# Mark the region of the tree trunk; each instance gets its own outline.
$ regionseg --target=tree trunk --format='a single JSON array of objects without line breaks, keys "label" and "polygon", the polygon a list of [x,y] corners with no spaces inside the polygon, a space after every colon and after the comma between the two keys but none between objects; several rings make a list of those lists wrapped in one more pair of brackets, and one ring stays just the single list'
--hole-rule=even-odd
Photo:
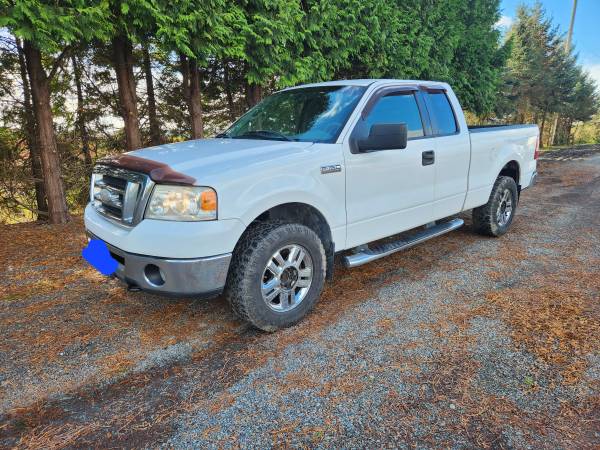
[{"label": "tree trunk", "polygon": [[25,131],[35,189],[36,199],[37,221],[46,220],[48,213],[48,209],[44,184],[44,179],[38,145],[36,137],[36,127],[31,96],[30,85],[25,58],[25,56],[21,41],[17,39],[17,46],[21,78],[23,87],[25,120]]},{"label": "tree trunk", "polygon": [[249,108],[253,107],[260,102],[262,98],[263,92],[262,86],[254,84],[250,84],[246,83],[246,101]]},{"label": "tree trunk", "polygon": [[542,121],[542,124],[541,124],[539,137],[540,147],[545,147],[543,140],[543,138],[546,120],[547,114],[544,110]]},{"label": "tree trunk", "polygon": [[160,125],[158,121],[155,95],[150,55],[148,45],[144,43],[143,48],[143,65],[145,76],[147,92],[148,112],[150,132],[150,140],[152,145],[158,145],[162,144]]},{"label": "tree trunk", "polygon": [[566,129],[567,143],[568,144],[573,144],[574,142],[574,137],[572,134],[572,130],[573,120],[571,119],[569,119],[567,123]]},{"label": "tree trunk", "polygon": [[558,122],[556,128],[555,135],[554,144],[560,145],[568,143],[567,128],[568,118],[561,117]]},{"label": "tree trunk", "polygon": [[197,61],[192,59],[193,60],[189,60],[189,97],[188,102],[190,115],[192,139],[198,139],[203,137],[203,127],[202,112],[201,97],[200,76],[198,68]]},{"label": "tree trunk", "polygon": [[180,65],[180,69],[182,76],[182,89],[183,97],[187,103],[189,96],[189,64],[188,60],[186,56],[182,54],[179,55]]},{"label": "tree trunk", "polygon": [[81,81],[81,68],[76,56],[72,56],[71,60],[73,67],[74,79],[76,88],[77,100],[77,111],[76,126],[81,142],[82,147],[81,149],[84,156],[85,164],[90,172],[93,164],[90,149],[90,140],[86,125],[86,121],[84,109],[85,105],[84,104],[83,91]]},{"label": "tree trunk", "polygon": [[229,63],[225,60],[224,67],[224,87],[226,95],[228,106],[230,119],[232,122],[236,120],[235,106],[232,93],[230,76],[229,71]]},{"label": "tree trunk", "polygon": [[133,150],[142,147],[142,143],[137,106],[136,89],[136,85],[133,73],[133,62],[132,45],[129,39],[121,36],[117,36],[112,40],[113,54],[113,61],[118,85],[121,114],[125,125],[125,130],[126,146],[128,150]]},{"label": "tree trunk", "polygon": [[559,122],[559,117],[560,117],[558,113],[554,113],[553,116],[553,120],[551,129],[550,133],[550,137],[549,144],[551,145],[555,145],[556,143],[556,139],[557,129]]},{"label": "tree trunk", "polygon": [[184,55],[180,55],[180,68],[182,75],[182,91],[187,104],[190,116],[191,134],[193,139],[201,138],[203,134],[202,112],[200,86],[200,78],[197,63]]},{"label": "tree trunk", "polygon": [[31,90],[37,127],[37,141],[39,146],[45,190],[47,195],[49,221],[54,224],[65,223],[69,220],[65,194],[61,176],[60,160],[54,133],[52,112],[51,108],[49,79],[42,65],[41,52],[28,41],[24,42],[24,50],[31,86]]}]

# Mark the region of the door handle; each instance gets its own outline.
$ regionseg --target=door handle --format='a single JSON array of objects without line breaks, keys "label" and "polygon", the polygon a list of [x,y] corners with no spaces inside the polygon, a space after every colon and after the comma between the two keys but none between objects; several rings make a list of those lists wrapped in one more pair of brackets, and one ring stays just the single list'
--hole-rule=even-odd
[{"label": "door handle", "polygon": [[435,160],[435,152],[432,150],[428,151],[426,151],[422,152],[422,165],[425,166],[434,164]]}]

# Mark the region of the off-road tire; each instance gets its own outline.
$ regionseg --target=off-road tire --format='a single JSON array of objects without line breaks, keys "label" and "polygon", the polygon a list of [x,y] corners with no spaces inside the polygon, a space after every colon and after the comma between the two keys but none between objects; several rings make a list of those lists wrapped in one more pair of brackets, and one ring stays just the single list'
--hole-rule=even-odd
[{"label": "off-road tire", "polygon": [[[518,200],[518,191],[516,183],[513,178],[506,176],[499,176],[495,182],[490,195],[488,202],[484,205],[473,209],[472,214],[473,227],[476,232],[483,235],[495,237],[499,237],[507,232],[511,225],[517,208]],[[497,221],[497,213],[503,194],[508,189],[512,197],[512,212],[506,224],[502,225]]]},{"label": "off-road tire", "polygon": [[[326,272],[326,255],[322,242],[314,231],[304,225],[274,221],[253,224],[241,238],[235,249],[229,271],[225,291],[226,297],[236,315],[243,320],[264,331],[271,332],[294,325],[308,314],[318,300],[323,288]],[[263,299],[261,292],[262,277],[266,264],[277,249],[290,244],[299,244],[307,250],[313,262],[313,278],[308,292],[299,305],[290,311],[280,312],[273,311]]]}]

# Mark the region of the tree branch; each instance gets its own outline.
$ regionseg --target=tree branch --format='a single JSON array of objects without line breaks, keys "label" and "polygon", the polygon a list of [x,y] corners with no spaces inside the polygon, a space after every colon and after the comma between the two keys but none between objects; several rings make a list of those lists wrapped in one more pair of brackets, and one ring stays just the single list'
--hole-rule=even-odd
[{"label": "tree branch", "polygon": [[61,66],[64,59],[67,56],[71,49],[71,46],[66,46],[55,60],[49,73],[46,78],[49,82],[56,74],[56,73]]}]

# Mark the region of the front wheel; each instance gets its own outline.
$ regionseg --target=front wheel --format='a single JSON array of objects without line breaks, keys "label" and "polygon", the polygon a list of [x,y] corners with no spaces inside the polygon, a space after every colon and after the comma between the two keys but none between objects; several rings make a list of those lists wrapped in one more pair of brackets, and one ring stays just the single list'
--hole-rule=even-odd
[{"label": "front wheel", "polygon": [[273,331],[293,325],[304,317],[312,308],[320,296],[325,281],[326,259],[325,251],[321,241],[314,231],[304,225],[276,222],[255,224],[242,238],[235,251],[229,273],[225,294],[234,311],[240,318],[265,331]]},{"label": "front wheel", "polygon": [[500,236],[506,233],[512,223],[517,206],[518,200],[518,192],[516,183],[513,178],[506,176],[499,176],[492,189],[488,202],[483,206],[473,209],[472,218],[475,231],[481,234],[496,237]]}]

